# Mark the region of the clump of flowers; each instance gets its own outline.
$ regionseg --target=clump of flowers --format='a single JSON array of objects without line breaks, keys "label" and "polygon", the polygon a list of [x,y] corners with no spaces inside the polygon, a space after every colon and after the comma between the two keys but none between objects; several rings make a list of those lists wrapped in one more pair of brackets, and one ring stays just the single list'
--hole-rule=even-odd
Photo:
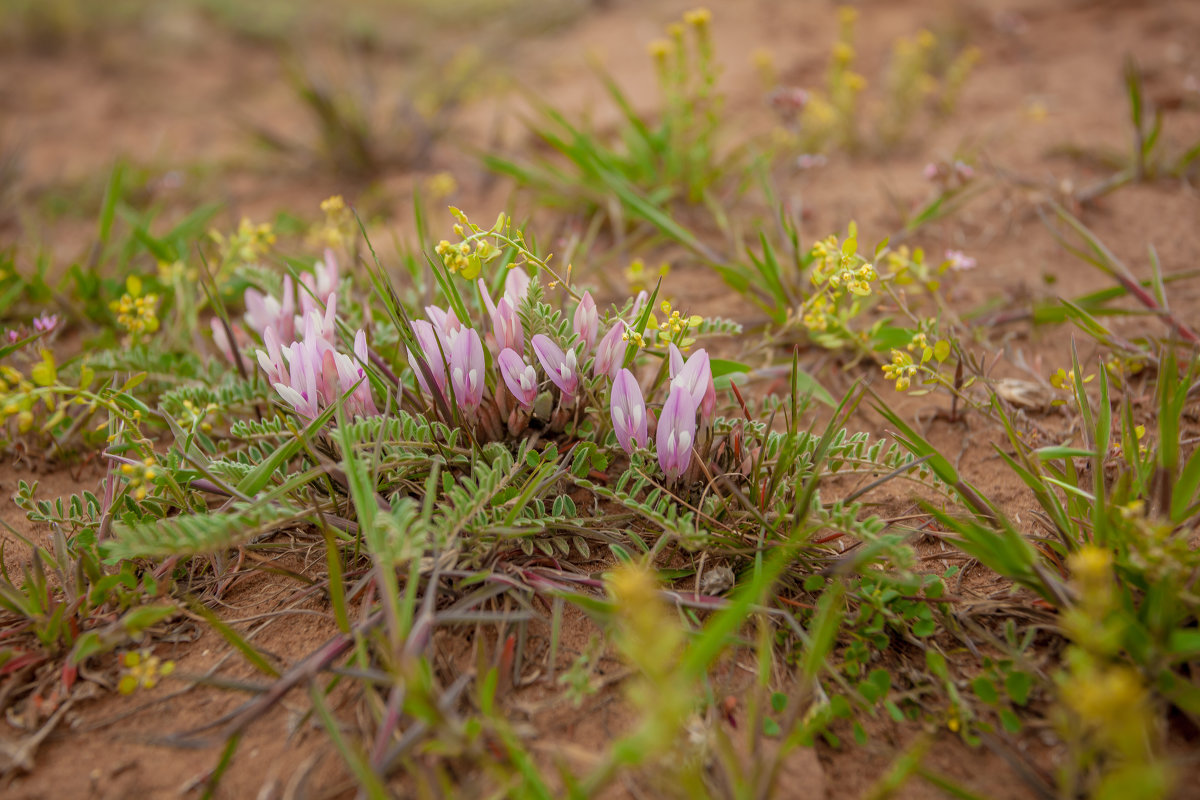
[{"label": "clump of flowers", "polygon": [[118,683],[118,690],[121,694],[128,695],[140,689],[152,689],[157,685],[160,679],[171,675],[175,669],[175,663],[169,660],[164,661],[147,648],[138,650],[128,651],[119,656],[123,673]]},{"label": "clump of flowers", "polygon": [[891,362],[883,366],[883,370],[886,380],[895,381],[895,389],[902,392],[907,390],[911,384],[912,378],[916,376],[919,369],[918,365],[914,363],[912,357],[906,352],[899,350],[891,350]]},{"label": "clump of flowers", "polygon": [[802,305],[798,314],[800,321],[815,341],[825,346],[840,347],[847,342],[859,343],[862,339],[851,330],[853,320],[865,310],[863,299],[873,296],[873,283],[880,278],[874,264],[858,253],[857,226],[852,222],[843,241],[832,235],[814,245],[810,254],[811,262],[810,280],[815,289]]},{"label": "clump of flowers", "polygon": [[341,195],[334,195],[321,202],[320,207],[325,219],[310,231],[309,240],[326,248],[337,249],[345,248],[354,239],[356,226],[354,215]]},{"label": "clump of flowers", "polygon": [[148,456],[140,462],[126,462],[121,464],[120,470],[122,475],[126,478],[131,493],[135,500],[140,501],[146,499],[158,475],[157,462],[153,456]]},{"label": "clump of flowers", "polygon": [[769,53],[757,52],[753,58],[767,93],[767,101],[781,123],[774,140],[785,149],[813,157],[838,146],[852,152],[866,146],[885,149],[903,140],[911,131],[918,114],[924,106],[941,115],[950,112],[981,53],[975,47],[958,50],[955,45],[924,29],[911,37],[900,37],[893,43],[891,63],[882,81],[884,100],[880,114],[869,122],[874,136],[868,141],[861,132],[861,97],[869,81],[856,68],[855,32],[859,11],[847,5],[838,10],[838,33],[831,49],[823,88],[778,85],[778,74]]},{"label": "clump of flowers", "polygon": [[[277,298],[252,288],[245,292],[246,313],[244,320],[248,328],[262,340],[263,348],[255,352],[255,359],[276,391],[301,418],[313,420],[345,394],[345,409],[352,416],[372,416],[379,413],[372,396],[367,370],[370,357],[364,329],[356,332],[351,355],[340,351],[337,345],[337,292],[340,274],[337,259],[327,248],[324,260],[317,262],[313,272],[302,274],[298,291],[290,277],[283,279],[283,298]],[[213,335],[219,348],[231,358],[232,347],[219,321],[213,320]]]},{"label": "clump of flowers", "polygon": [[210,231],[209,236],[217,245],[222,265],[253,263],[267,253],[277,240],[273,227],[268,223],[255,224],[243,216],[236,231],[227,236],[216,230]]},{"label": "clump of flowers", "polygon": [[159,324],[157,313],[159,298],[155,293],[144,293],[141,278],[131,274],[126,280],[126,292],[118,299],[110,303],[110,308],[117,316],[117,323],[127,331],[132,342],[137,343],[158,330]]}]

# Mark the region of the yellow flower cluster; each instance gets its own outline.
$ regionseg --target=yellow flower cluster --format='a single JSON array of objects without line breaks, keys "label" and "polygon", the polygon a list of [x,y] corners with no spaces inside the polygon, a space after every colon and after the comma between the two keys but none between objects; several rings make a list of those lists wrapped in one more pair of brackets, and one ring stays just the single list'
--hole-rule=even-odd
[{"label": "yellow flower cluster", "polygon": [[862,261],[856,254],[856,240],[852,237],[839,247],[838,238],[832,235],[825,240],[817,242],[813,247],[816,260],[811,275],[812,282],[816,285],[827,283],[833,288],[835,296],[847,291],[857,296],[869,296],[872,292],[870,283],[878,278],[878,274],[874,266],[869,262]]},{"label": "yellow flower cluster", "polygon": [[443,239],[435,246],[435,251],[450,272],[464,272],[468,269],[471,250],[469,243],[465,241],[455,244]]},{"label": "yellow flower cluster", "polygon": [[216,230],[212,230],[209,235],[218,245],[223,262],[237,261],[243,263],[251,263],[269,251],[276,241],[276,236],[270,223],[253,224],[248,218],[243,217],[236,232],[227,237]]},{"label": "yellow flower cluster", "polygon": [[168,676],[173,673],[175,666],[174,661],[164,661],[147,649],[127,652],[120,657],[125,671],[118,684],[118,689],[121,694],[128,695],[140,688],[150,689],[157,685],[160,678]]},{"label": "yellow flower cluster", "polygon": [[699,8],[686,12],[683,17],[685,23],[700,31],[707,30],[710,25],[712,19],[712,15],[710,10],[706,8]]},{"label": "yellow flower cluster", "polygon": [[431,201],[441,201],[458,191],[458,185],[453,173],[446,171],[441,171],[430,177],[425,182],[425,191]]},{"label": "yellow flower cluster", "polygon": [[628,328],[622,335],[622,340],[628,342],[632,341],[637,348],[644,348],[647,346],[647,342],[644,336],[640,333]]},{"label": "yellow flower cluster", "polygon": [[[501,249],[485,239],[474,239],[474,252],[468,239],[455,244],[447,240],[440,241],[435,247],[435,251],[449,272],[460,274],[462,278],[473,282],[482,272],[482,265],[490,262],[501,255]],[[454,225],[455,233],[461,236],[466,233],[462,225]],[[497,227],[503,224],[498,220]]]},{"label": "yellow flower cluster", "polygon": [[155,293],[142,294],[141,280],[131,275],[126,282],[127,291],[121,298],[110,303],[110,308],[117,316],[118,323],[129,332],[135,341],[158,330],[159,324],[157,313],[159,298]]},{"label": "yellow flower cluster", "polygon": [[828,329],[829,323],[829,302],[823,293],[813,298],[802,317],[802,322],[809,331],[824,331]]},{"label": "yellow flower cluster", "polygon": [[23,433],[31,429],[34,419],[33,406],[36,401],[30,394],[34,389],[34,384],[17,370],[9,366],[0,366],[0,390],[5,396],[0,409],[0,420],[5,421],[15,416],[18,421],[18,430]]},{"label": "yellow flower cluster", "polygon": [[919,368],[910,355],[904,351],[893,349],[891,353],[892,361],[882,367],[886,380],[895,381],[895,387],[897,391],[905,391],[911,386],[911,380],[917,373]]},{"label": "yellow flower cluster", "polygon": [[320,207],[325,216],[324,220],[320,226],[315,226],[309,237],[314,243],[331,248],[343,248],[354,238],[356,227],[354,216],[341,195],[334,195],[321,202]]},{"label": "yellow flower cluster", "polygon": [[157,476],[157,472],[155,468],[157,461],[152,457],[146,457],[141,464],[124,463],[121,467],[121,473],[127,477],[129,486],[133,491],[134,498],[139,501],[146,499],[149,492],[146,484],[151,484]]},{"label": "yellow flower cluster", "polygon": [[677,310],[673,310],[670,302],[664,300],[660,307],[665,318],[663,322],[658,322],[657,315],[651,315],[650,321],[660,332],[668,337],[684,334],[692,327],[699,326],[703,321],[703,317],[696,315],[685,317]]}]

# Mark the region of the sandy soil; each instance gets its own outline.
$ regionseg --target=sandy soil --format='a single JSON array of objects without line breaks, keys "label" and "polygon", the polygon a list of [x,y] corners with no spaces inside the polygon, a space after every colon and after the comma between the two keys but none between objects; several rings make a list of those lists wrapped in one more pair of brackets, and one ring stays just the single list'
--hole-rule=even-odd
[{"label": "sandy soil", "polygon": [[[1129,148],[1130,134],[1120,73],[1122,56],[1133,55],[1146,73],[1149,94],[1165,109],[1164,144],[1171,149],[1200,137],[1200,5],[1176,2],[930,2],[874,0],[860,4],[861,72],[878,76],[893,38],[925,27],[958,32],[985,54],[953,117],[885,158],[832,158],[827,166],[787,176],[786,190],[804,209],[808,238],[839,230],[855,218],[870,242],[901,228],[895,204],[914,206],[929,196],[921,167],[965,149],[978,154],[983,171],[1012,179],[912,240],[933,253],[957,247],[978,258],[978,267],[963,278],[957,300],[965,310],[994,299],[1011,309],[1049,295],[1072,296],[1107,285],[1101,275],[1067,256],[1034,213],[1034,200],[1107,177],[1094,160],[1059,155],[1068,145],[1096,153]],[[439,170],[452,170],[461,188],[453,201],[481,219],[493,217],[508,198],[459,147],[462,142],[521,150],[532,145],[498,91],[470,99],[452,135],[422,163],[391,168],[370,188],[253,148],[247,125],[311,136],[311,125],[285,82],[276,53],[253,40],[232,36],[200,18],[182,17],[137,30],[117,30],[52,56],[16,48],[0,50],[0,137],[21,154],[16,196],[33,199],[52,191],[85,194],[119,155],[149,166],[146,190],[177,213],[199,199],[228,201],[230,216],[268,217],[283,207],[308,216],[331,193],[369,204],[387,225],[409,226],[404,207],[413,183]],[[227,683],[193,688],[176,679],[127,699],[98,688],[115,673],[97,675],[94,697],[77,699],[36,754],[36,770],[8,778],[6,797],[172,797],[197,786],[217,761],[221,746],[213,730],[197,730],[246,700],[228,681],[263,682],[205,625],[184,618],[171,631],[176,642],[158,652],[177,661],[179,677],[218,676]],[[586,9],[573,22],[510,47],[506,67],[516,80],[557,104],[613,119],[583,53],[596,52],[641,108],[656,103],[644,48],[688,3],[615,1]],[[769,122],[749,55],[758,47],[771,48],[786,82],[802,86],[820,79],[835,26],[834,7],[826,2],[748,1],[711,3],[729,113],[751,129]],[[304,712],[307,700],[298,693],[248,729],[219,797],[321,797],[347,793],[342,762]],[[1141,277],[1149,274],[1147,247],[1153,245],[1167,273],[1193,268],[1200,256],[1200,196],[1191,184],[1167,180],[1123,189],[1079,210],[1084,220]],[[247,571],[226,592],[220,614],[272,655],[281,671],[297,663],[335,632],[324,598],[279,575]],[[555,746],[577,761],[619,732],[631,715],[613,687],[576,710],[538,681],[504,699],[547,755]],[[836,750],[825,745],[798,754],[785,770],[784,797],[860,797],[913,739],[880,723],[867,747]],[[941,732],[925,763],[986,797],[1035,797],[1003,757]],[[962,452],[961,469],[985,494],[1018,513],[1032,504],[991,453],[992,434],[933,421],[929,436],[949,453]],[[1044,377],[1069,358],[1069,332],[1019,322],[986,331],[1001,373],[1028,378],[1014,363],[1017,352]],[[94,231],[91,215],[45,223],[0,204],[0,246],[23,227],[65,259],[84,251]],[[676,299],[702,314],[753,315],[707,274],[681,260],[671,277]],[[40,479],[45,497],[97,486],[95,465],[55,469],[17,461],[0,470],[0,492],[10,495],[19,479]],[[556,670],[566,669],[596,631],[584,616],[571,614]],[[1176,283],[1169,299],[1180,318],[1200,321],[1200,282]],[[1036,769],[1052,770],[1054,755],[1033,732],[1018,743]],[[402,75],[412,67],[402,47],[378,55],[381,75]],[[10,506],[0,517],[36,542],[49,539]],[[545,634],[533,634],[527,670],[546,669]],[[29,552],[6,533],[5,565],[18,572]],[[879,498],[880,505],[902,510],[911,499],[899,489]],[[731,667],[723,688],[734,696],[750,682]],[[910,782],[895,797],[937,797],[925,784]],[[282,564],[299,572],[325,569],[291,554]],[[449,636],[442,650],[451,662],[469,643]],[[195,732],[191,747],[167,747],[164,736]],[[0,741],[17,741],[19,716],[0,727]],[[353,697],[334,695],[334,711],[353,714]],[[983,579],[974,586],[979,595],[1006,590]],[[932,411],[930,400],[904,403],[908,412]],[[611,660],[600,667],[618,682],[622,667]],[[865,413],[861,423],[882,432],[882,422]]]}]

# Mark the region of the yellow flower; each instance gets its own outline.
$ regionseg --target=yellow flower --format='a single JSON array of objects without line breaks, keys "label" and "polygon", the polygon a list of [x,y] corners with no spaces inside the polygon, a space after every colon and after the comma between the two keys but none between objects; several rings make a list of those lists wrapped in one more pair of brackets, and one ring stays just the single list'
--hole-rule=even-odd
[{"label": "yellow flower", "polygon": [[911,380],[917,373],[919,369],[918,365],[914,363],[910,355],[904,351],[893,349],[891,353],[892,361],[882,367],[886,380],[895,381],[895,387],[897,391],[905,391],[911,386]]},{"label": "yellow flower", "polygon": [[684,20],[687,24],[699,29],[705,28],[711,23],[712,15],[708,9],[703,7],[689,11],[684,14]]},{"label": "yellow flower", "polygon": [[660,38],[652,41],[647,45],[647,53],[657,62],[662,63],[666,62],[674,50],[674,44],[669,40]]},{"label": "yellow flower", "polygon": [[444,199],[455,193],[458,189],[458,185],[452,173],[446,171],[442,171],[428,178],[425,183],[426,191],[429,196],[432,200],[437,201]]}]

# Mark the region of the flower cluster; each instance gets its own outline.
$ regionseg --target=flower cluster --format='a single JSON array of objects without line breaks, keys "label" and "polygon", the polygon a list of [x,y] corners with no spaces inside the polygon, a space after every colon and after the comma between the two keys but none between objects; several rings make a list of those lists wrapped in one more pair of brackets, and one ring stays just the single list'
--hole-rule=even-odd
[{"label": "flower cluster", "polygon": [[973,168],[962,160],[956,160],[952,162],[947,161],[933,162],[928,163],[923,169],[923,177],[944,191],[961,189],[975,177],[975,172]]},{"label": "flower cluster", "polygon": [[172,661],[164,661],[147,649],[125,652],[119,657],[124,671],[118,684],[118,691],[122,694],[128,695],[140,688],[151,689],[156,686],[160,678],[170,676],[174,671],[176,664]]},{"label": "flower cluster", "polygon": [[[261,337],[265,349],[256,350],[256,360],[277,392],[303,418],[312,420],[346,394],[345,409],[352,416],[372,416],[379,413],[374,403],[365,369],[370,357],[364,330],[356,331],[352,356],[338,351],[336,322],[339,267],[332,251],[326,250],[324,261],[318,261],[313,272],[302,275],[300,290],[293,294],[294,282],[285,276],[282,299],[251,289],[245,291],[246,325]],[[222,326],[214,319],[213,330],[217,345],[231,354],[230,344]],[[296,315],[297,297],[300,313]]]},{"label": "flower cluster", "polygon": [[945,257],[946,261],[945,266],[949,269],[956,271],[964,271],[973,269],[977,266],[977,262],[975,258],[966,255],[960,250],[947,249],[945,253]]},{"label": "flower cluster", "polygon": [[276,235],[270,223],[253,224],[248,218],[241,218],[237,231],[227,236],[215,230],[210,231],[209,235],[217,244],[223,264],[235,262],[246,263],[253,263],[261,256],[267,253],[276,240]]},{"label": "flower cluster", "polygon": [[869,296],[871,292],[870,282],[877,279],[878,275],[873,265],[857,255],[857,243],[853,226],[849,238],[839,246],[837,236],[830,236],[825,240],[817,242],[812,249],[815,260],[810,278],[814,285],[828,284],[836,297],[844,291],[859,296]]},{"label": "flower cluster", "polygon": [[895,387],[897,391],[905,391],[910,387],[912,378],[917,374],[919,367],[908,352],[892,349],[891,354],[892,362],[883,366],[885,378],[890,381],[895,381]]},{"label": "flower cluster", "polygon": [[322,223],[313,227],[309,235],[309,240],[329,248],[343,248],[354,238],[356,222],[353,214],[341,195],[334,195],[321,202],[320,207],[325,217]]},{"label": "flower cluster", "polygon": [[59,318],[56,314],[43,313],[31,321],[29,330],[21,326],[4,331],[3,338],[10,344],[18,342],[30,334],[30,328],[33,335],[48,335],[58,328]]},{"label": "flower cluster", "polygon": [[110,302],[110,308],[117,316],[118,323],[130,333],[131,338],[135,341],[158,330],[159,324],[157,313],[159,298],[153,293],[143,294],[141,280],[136,276],[130,275],[126,281],[126,291],[120,299]]},{"label": "flower cluster", "polygon": [[[690,467],[698,435],[709,428],[716,401],[715,385],[708,354],[699,348],[687,358],[668,337],[685,333],[695,319],[663,305],[666,320],[641,336],[621,318],[613,319],[601,337],[601,322],[596,303],[589,292],[582,292],[571,316],[571,336],[565,342],[543,332],[527,337],[518,309],[529,311],[527,300],[531,279],[521,268],[509,269],[502,297],[494,301],[483,279],[476,282],[491,325],[482,335],[448,308],[426,307],[426,318],[412,322],[415,346],[408,349],[409,362],[420,390],[428,397],[456,407],[466,421],[485,423],[492,409],[507,417],[508,430],[515,434],[535,419],[550,427],[593,404],[601,405],[606,386],[613,432],[619,445],[628,453],[649,447],[653,424],[659,465],[669,481],[678,480]],[[637,376],[625,365],[629,343],[660,339],[667,347],[669,383],[656,426]],[[486,381],[487,350],[491,352],[499,379]]]},{"label": "flower cluster", "polygon": [[152,485],[157,476],[156,460],[151,456],[145,458],[141,463],[127,462],[122,464],[120,470],[127,480],[132,494],[136,500],[140,501],[147,498],[149,491],[148,486]]},{"label": "flower cluster", "polygon": [[[465,240],[455,243],[445,240],[440,241],[435,247],[435,252],[441,259],[448,272],[460,274],[467,280],[472,280],[478,277],[484,264],[491,262],[501,254],[501,250],[486,239],[478,238],[473,240],[475,249],[472,250],[471,241]],[[462,235],[462,225],[457,225],[456,232]]]}]

